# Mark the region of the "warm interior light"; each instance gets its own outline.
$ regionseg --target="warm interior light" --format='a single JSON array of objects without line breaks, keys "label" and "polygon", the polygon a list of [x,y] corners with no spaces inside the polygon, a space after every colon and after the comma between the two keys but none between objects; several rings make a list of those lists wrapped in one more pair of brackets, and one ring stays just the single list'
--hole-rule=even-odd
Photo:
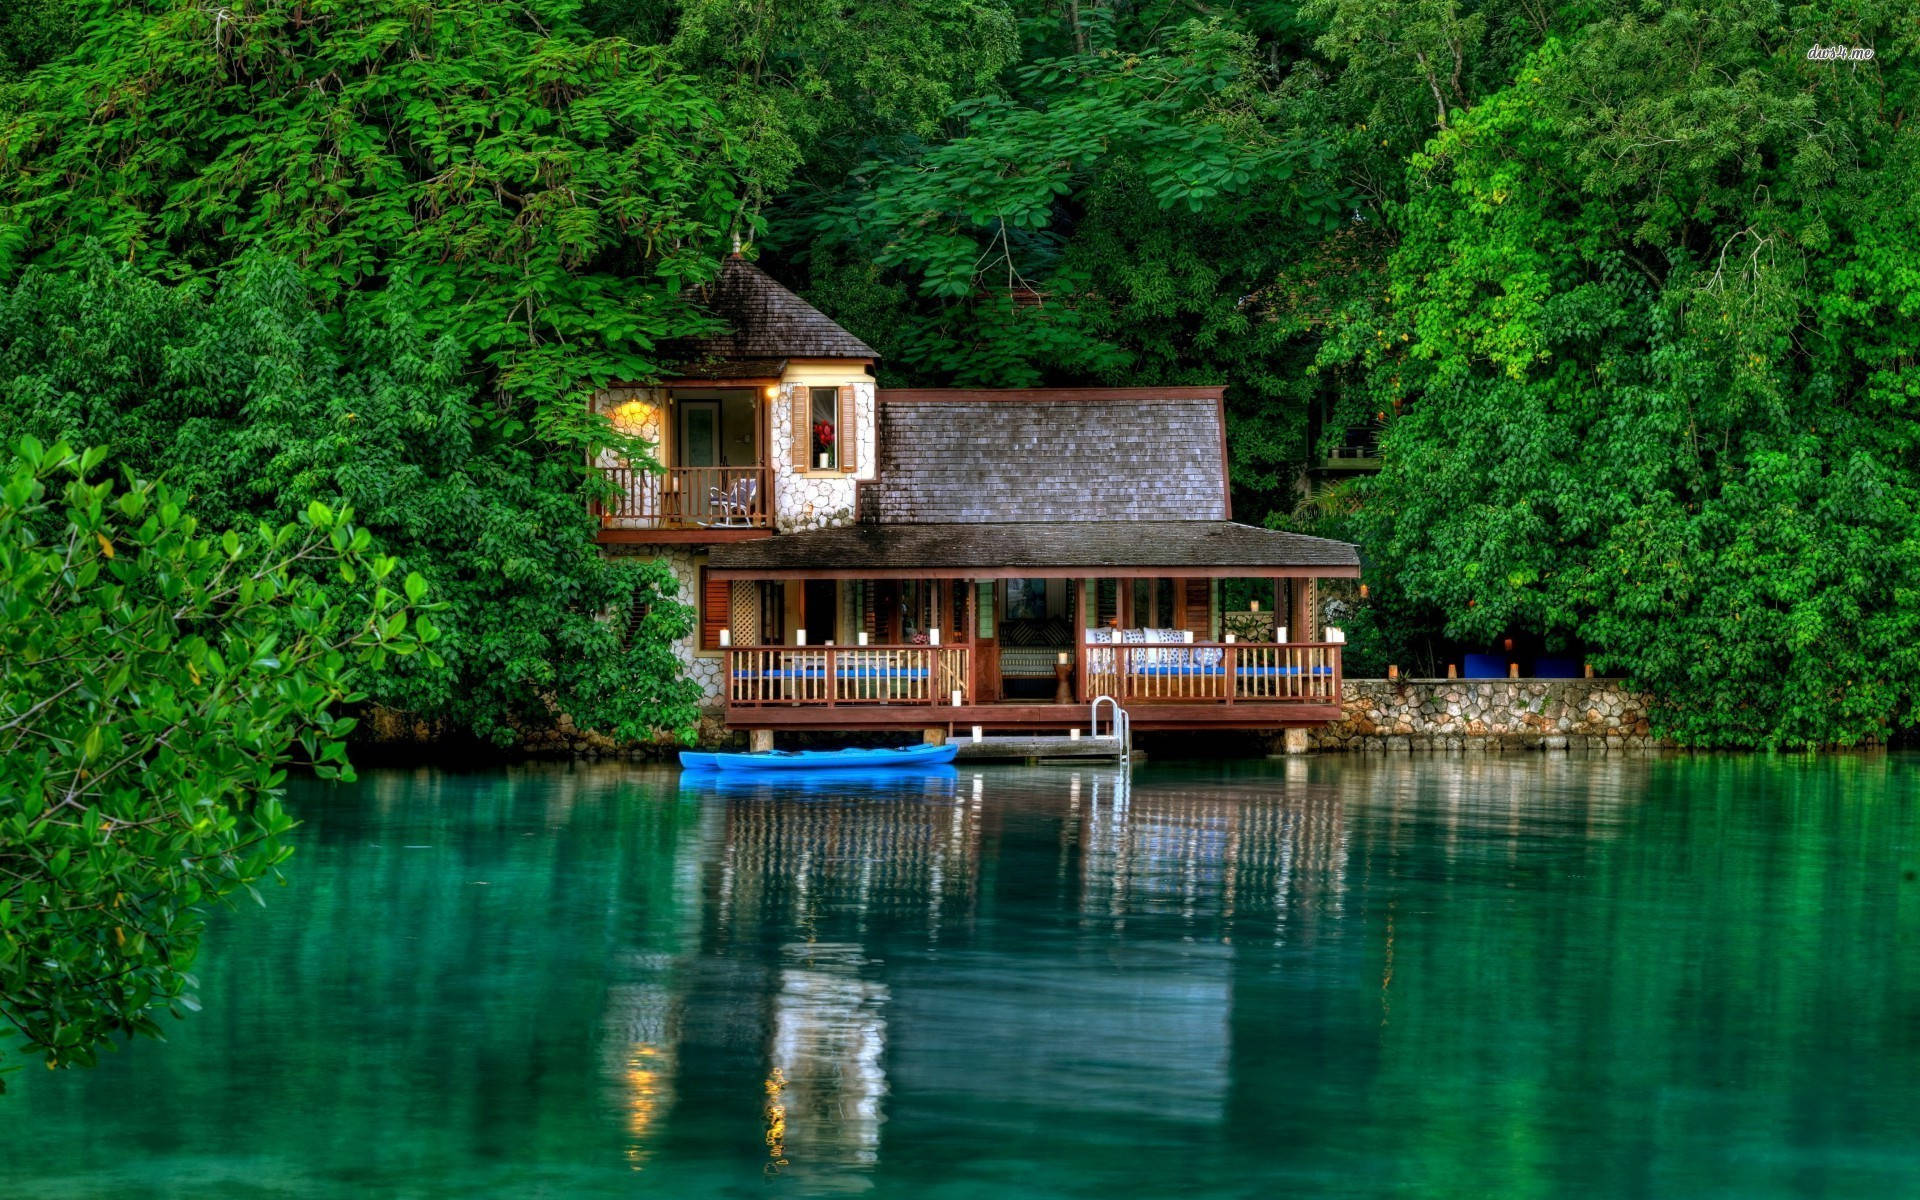
[{"label": "warm interior light", "polygon": [[780,389],[778,385],[770,385],[765,390],[766,397],[770,400],[777,399],[780,393]]},{"label": "warm interior light", "polygon": [[652,405],[642,400],[631,400],[622,403],[615,407],[611,414],[615,424],[623,430],[632,431],[645,427],[654,417],[655,411]]}]

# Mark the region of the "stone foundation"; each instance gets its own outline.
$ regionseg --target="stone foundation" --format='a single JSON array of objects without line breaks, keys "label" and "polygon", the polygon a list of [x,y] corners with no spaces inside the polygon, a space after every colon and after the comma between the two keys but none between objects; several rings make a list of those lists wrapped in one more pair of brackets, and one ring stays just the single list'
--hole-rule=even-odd
[{"label": "stone foundation", "polygon": [[1628,691],[1617,679],[1400,680],[1343,680],[1343,720],[1309,731],[1312,748],[1322,751],[1478,751],[1663,748],[1671,745],[1651,737],[1645,696]]}]

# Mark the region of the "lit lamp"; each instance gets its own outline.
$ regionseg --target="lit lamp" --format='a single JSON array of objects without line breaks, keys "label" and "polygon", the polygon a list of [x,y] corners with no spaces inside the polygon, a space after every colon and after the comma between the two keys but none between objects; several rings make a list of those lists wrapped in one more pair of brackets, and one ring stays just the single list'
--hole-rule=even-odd
[{"label": "lit lamp", "polygon": [[1225,644],[1235,644],[1238,638],[1234,632],[1225,632],[1224,639]]},{"label": "lit lamp", "polygon": [[930,646],[938,646],[941,644],[941,630],[936,626],[929,629],[928,633]]},{"label": "lit lamp", "polygon": [[1058,665],[1067,665],[1069,660],[1068,652],[1062,651],[1057,654],[1057,661]]},{"label": "lit lamp", "polygon": [[1250,602],[1249,611],[1257,614],[1260,610],[1260,603],[1257,599]]},{"label": "lit lamp", "polygon": [[951,698],[952,706],[957,707],[962,706],[963,698],[963,694],[961,689],[953,689],[951,693]]},{"label": "lit lamp", "polygon": [[726,648],[731,646],[731,629],[724,627],[719,630],[719,647]]},{"label": "lit lamp", "polygon": [[802,628],[796,628],[795,633],[795,645],[804,647],[807,643],[806,629]]},{"label": "lit lamp", "polygon": [[1275,632],[1275,641],[1283,644],[1288,642],[1289,627],[1283,626],[1277,626]]},{"label": "lit lamp", "polygon": [[972,741],[976,744],[980,743],[983,738],[983,727],[980,725],[974,725],[971,730],[972,736]]},{"label": "lit lamp", "polygon": [[864,631],[857,632],[857,644],[863,647],[868,645],[868,634]]}]

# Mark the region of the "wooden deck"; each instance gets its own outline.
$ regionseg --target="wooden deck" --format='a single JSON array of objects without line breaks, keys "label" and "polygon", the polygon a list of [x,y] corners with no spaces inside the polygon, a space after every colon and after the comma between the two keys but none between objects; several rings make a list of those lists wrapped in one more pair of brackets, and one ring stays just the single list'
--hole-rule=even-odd
[{"label": "wooden deck", "polygon": [[1073,703],[981,701],[996,693],[978,686],[972,645],[735,646],[726,652],[727,724],[738,729],[839,730],[946,728],[969,732],[974,724],[995,733],[1034,733],[1089,727],[1092,696],[1111,695],[1129,712],[1135,730],[1260,730],[1311,726],[1337,720],[1341,713],[1341,645],[1328,643],[1183,642],[1082,645],[1077,666],[1078,697]]},{"label": "wooden deck", "polygon": [[[842,731],[942,728],[953,734],[967,734],[976,723],[989,733],[1045,732],[1090,727],[1090,705],[1034,703],[835,706],[796,703],[784,705],[728,706],[725,720],[730,727],[743,730]],[[1134,732],[1269,730],[1320,725],[1339,719],[1341,710],[1337,698],[1330,702],[1241,702],[1231,705],[1184,702],[1127,704]]]}]

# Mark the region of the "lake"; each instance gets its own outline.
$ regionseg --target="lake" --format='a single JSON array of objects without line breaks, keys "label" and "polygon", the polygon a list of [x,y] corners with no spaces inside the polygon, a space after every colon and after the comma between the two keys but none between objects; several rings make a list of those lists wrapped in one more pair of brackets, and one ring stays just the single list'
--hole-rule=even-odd
[{"label": "lake", "polygon": [[1462,1196],[1883,1197],[1920,1191],[1920,757],[1397,757],[1103,768],[978,768],[908,784],[681,791],[675,770],[612,765],[367,772],[353,787],[296,786],[297,848],[285,885],[214,918],[197,968],[205,1011],[82,1072],[17,1071],[0,1101],[0,1197],[905,1196],[909,1197]]}]

